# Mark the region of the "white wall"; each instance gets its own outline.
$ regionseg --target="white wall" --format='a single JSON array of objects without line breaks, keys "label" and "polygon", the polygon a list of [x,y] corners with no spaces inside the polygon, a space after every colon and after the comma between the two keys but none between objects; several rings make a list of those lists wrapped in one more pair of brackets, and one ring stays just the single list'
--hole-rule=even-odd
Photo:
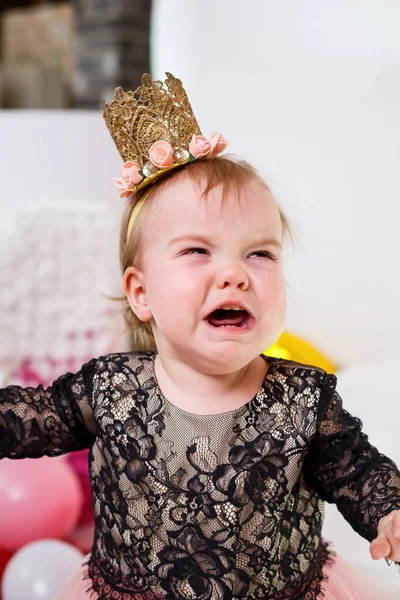
[{"label": "white wall", "polygon": [[231,151],[255,163],[268,180],[296,229],[297,241],[294,259],[288,261],[288,279],[292,296],[288,326],[316,344],[340,364],[348,364],[382,355],[400,355],[400,317],[400,270],[397,264],[400,253],[400,179],[398,167],[400,152],[400,35],[400,4],[394,1],[342,0],[331,3],[314,0],[291,1],[253,0],[244,3],[236,0],[155,0],[153,15],[153,75],[162,79],[166,70],[182,79],[204,135],[221,130],[231,142]]},{"label": "white wall", "polygon": [[101,111],[0,111],[0,232],[10,227],[15,216],[27,210],[33,210],[42,205],[50,205],[73,201],[118,203],[119,197],[113,181],[120,171],[122,162],[102,118]]}]

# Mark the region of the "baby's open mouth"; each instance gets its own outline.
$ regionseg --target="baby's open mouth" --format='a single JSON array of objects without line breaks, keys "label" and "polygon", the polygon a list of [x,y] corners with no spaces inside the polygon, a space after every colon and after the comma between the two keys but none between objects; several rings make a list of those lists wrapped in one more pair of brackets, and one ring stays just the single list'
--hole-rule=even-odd
[{"label": "baby's open mouth", "polygon": [[246,310],[239,307],[231,308],[225,308],[223,307],[215,310],[206,317],[207,322],[214,327],[246,327],[249,323],[252,318],[250,314]]}]

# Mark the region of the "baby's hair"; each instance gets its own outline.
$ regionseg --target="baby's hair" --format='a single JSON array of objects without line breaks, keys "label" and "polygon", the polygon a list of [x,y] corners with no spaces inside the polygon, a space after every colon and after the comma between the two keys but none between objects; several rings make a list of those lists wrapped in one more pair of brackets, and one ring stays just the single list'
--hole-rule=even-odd
[{"label": "baby's hair", "polygon": [[[240,192],[249,181],[257,181],[263,185],[270,191],[266,183],[253,167],[248,163],[228,155],[224,155],[196,161],[189,163],[174,171],[155,185],[145,201],[136,218],[128,241],[127,234],[129,221],[134,208],[147,190],[141,190],[135,194],[129,202],[124,213],[121,224],[119,253],[122,275],[128,267],[133,266],[141,269],[142,259],[142,252],[141,241],[148,225],[151,221],[151,212],[156,198],[163,190],[177,182],[178,178],[187,174],[197,186],[202,187],[201,198],[206,198],[209,192],[221,184],[223,190],[222,201],[222,206],[231,191],[235,192],[240,202]],[[151,327],[151,322],[142,322],[133,312],[125,296],[114,299],[123,302],[123,316],[130,334],[131,350],[136,351],[156,351],[156,346]],[[287,218],[279,206],[283,238],[288,237],[293,240],[291,231]]]}]

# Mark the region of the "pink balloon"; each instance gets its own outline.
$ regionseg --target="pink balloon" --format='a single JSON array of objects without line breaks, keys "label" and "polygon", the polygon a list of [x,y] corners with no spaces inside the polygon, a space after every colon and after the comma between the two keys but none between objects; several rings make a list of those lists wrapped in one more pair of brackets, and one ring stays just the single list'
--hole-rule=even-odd
[{"label": "pink balloon", "polygon": [[30,542],[44,538],[62,538],[68,535],[76,525],[82,508],[83,498],[79,480],[67,462],[59,457],[55,458],[44,457],[39,459],[28,459],[18,460],[4,459],[0,461],[0,547],[12,550],[18,549]]}]

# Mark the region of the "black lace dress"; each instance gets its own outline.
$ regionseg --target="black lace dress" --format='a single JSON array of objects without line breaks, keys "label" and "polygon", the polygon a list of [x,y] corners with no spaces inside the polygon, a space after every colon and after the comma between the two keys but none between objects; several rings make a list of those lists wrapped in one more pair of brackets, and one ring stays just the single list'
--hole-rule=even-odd
[{"label": "black lace dress", "polygon": [[358,419],[343,410],[334,375],[327,375],[322,369],[268,357],[269,370],[257,395],[240,409],[216,415],[195,415],[179,409],[162,396],[154,374],[155,352],[114,354],[90,361],[76,374],[62,376],[50,388],[24,389],[12,385],[0,392],[0,457],[20,458],[59,454],[90,447],[89,466],[93,492],[95,535],[91,555],[86,567],[88,594],[103,599],[139,600],[166,599],[186,600],[283,599],[315,600],[321,591],[323,565],[333,559],[321,537],[324,501],[333,502],[358,533],[370,541],[376,536],[379,518],[400,507],[400,474],[393,462],[371,447]]}]

